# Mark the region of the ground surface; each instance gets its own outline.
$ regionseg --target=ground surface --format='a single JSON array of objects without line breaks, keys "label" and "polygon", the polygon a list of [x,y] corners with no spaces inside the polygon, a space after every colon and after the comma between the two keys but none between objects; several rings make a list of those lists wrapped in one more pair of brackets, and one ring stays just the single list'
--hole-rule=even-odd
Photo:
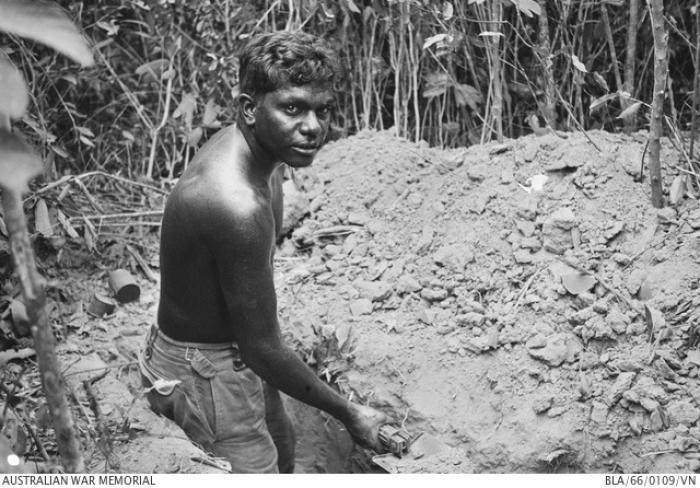
[{"label": "ground surface", "polygon": [[[325,379],[356,400],[384,410],[411,433],[427,432],[451,447],[447,455],[426,456],[399,467],[402,472],[683,472],[700,470],[700,353],[696,350],[700,329],[700,205],[687,196],[674,206],[657,212],[649,203],[648,179],[636,183],[646,135],[580,134],[534,136],[460,150],[440,151],[394,138],[388,133],[364,132],[326,146],[313,167],[295,172],[299,195],[288,192],[293,221],[304,216],[275,257],[279,312],[286,338]],[[157,284],[137,275],[143,292],[138,303],[119,306],[113,316],[97,320],[81,311],[95,289],[105,286],[105,270],[123,262],[123,247],[113,246],[98,258],[78,252],[75,241],[56,262],[47,259],[43,272],[66,286],[63,298],[55,289],[52,295],[60,317],[62,362],[78,399],[87,400],[80,381],[110,368],[92,386],[101,406],[101,422],[85,406],[75,414],[85,439],[101,438],[95,432],[109,432],[113,451],[105,465],[103,444],[90,443],[92,470],[179,472],[219,469],[190,460],[205,458],[173,426],[149,413],[142,399],[133,360],[157,307]],[[365,453],[356,451],[335,421],[307,407],[289,401],[299,425],[298,470],[306,473],[373,470]],[[661,154],[667,166],[666,189],[684,164],[669,144]],[[143,257],[151,264],[157,263],[157,242],[153,233],[130,236],[137,243],[153,243]],[[27,377],[25,398],[36,399],[36,378]],[[41,401],[27,402],[27,416],[36,417]],[[540,179],[536,175],[548,176],[541,190],[532,189]],[[147,204],[157,208],[163,202],[156,198]]]},{"label": "ground surface", "polygon": [[[351,362],[339,380],[346,391],[389,411],[410,430],[426,430],[466,453],[463,465],[422,467],[429,471],[601,471],[695,470],[700,430],[695,425],[700,415],[695,338],[700,302],[697,200],[683,200],[676,209],[659,212],[650,207],[648,184],[635,183],[646,135],[629,136],[591,133],[599,151],[582,134],[548,135],[446,153],[394,140],[389,134],[365,133],[326,147],[313,171],[300,177],[312,196],[312,215],[294,235],[293,242],[310,244],[311,258],[280,265],[280,315],[301,336],[312,327],[354,340]],[[542,190],[527,192],[528,178],[541,174],[549,176]],[[347,237],[323,237],[327,230],[342,224],[356,230]],[[665,162],[679,165],[677,154],[664,150]],[[584,279],[565,261],[594,273]],[[655,317],[652,331],[644,306]]]}]

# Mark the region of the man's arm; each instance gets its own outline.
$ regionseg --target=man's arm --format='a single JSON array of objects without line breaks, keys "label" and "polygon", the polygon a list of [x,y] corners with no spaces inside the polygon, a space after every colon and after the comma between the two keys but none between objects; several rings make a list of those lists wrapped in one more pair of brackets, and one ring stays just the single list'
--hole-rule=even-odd
[{"label": "man's arm", "polygon": [[349,402],[319,379],[309,367],[282,341],[277,315],[277,307],[270,252],[274,243],[274,229],[272,213],[267,207],[250,204],[247,209],[241,210],[245,205],[218,202],[215,207],[208,210],[206,218],[205,239],[216,260],[221,285],[230,314],[240,326],[235,330],[244,362],[257,374],[272,386],[303,402],[327,412],[341,421],[359,442],[380,451],[377,435],[378,428],[387,421],[386,417],[376,410]]}]

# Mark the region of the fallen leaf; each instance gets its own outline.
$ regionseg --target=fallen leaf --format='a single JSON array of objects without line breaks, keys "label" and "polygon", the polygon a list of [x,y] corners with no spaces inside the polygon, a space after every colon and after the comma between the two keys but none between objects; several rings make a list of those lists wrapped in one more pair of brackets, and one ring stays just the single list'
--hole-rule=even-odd
[{"label": "fallen leaf", "polygon": [[130,361],[137,360],[138,358],[138,354],[131,345],[127,343],[123,336],[119,336],[115,338],[114,337],[113,342],[117,351],[125,358]]},{"label": "fallen leaf", "polygon": [[686,193],[685,175],[677,175],[674,179],[670,188],[669,193],[669,200],[672,205],[677,204]]},{"label": "fallen leaf", "polygon": [[2,433],[7,436],[13,452],[20,456],[24,455],[27,451],[27,439],[26,434],[19,421],[15,418],[9,418],[4,424],[2,428]]},{"label": "fallen leaf", "polygon": [[551,452],[541,456],[537,459],[548,464],[552,464],[559,459],[570,454],[570,451],[563,449],[558,449]]},{"label": "fallen leaf", "polygon": [[57,212],[57,217],[59,222],[65,231],[68,236],[74,239],[78,239],[80,237],[78,233],[75,229],[70,223],[70,222],[60,209]]},{"label": "fallen leaf", "polygon": [[592,288],[597,282],[596,278],[592,275],[577,272],[575,273],[566,274],[561,276],[563,286],[564,286],[569,293],[576,295],[586,292]]},{"label": "fallen leaf", "polygon": [[190,460],[198,464],[206,464],[212,466],[221,470],[226,473],[231,472],[232,467],[230,462],[223,458],[206,455],[201,456],[199,455],[195,455],[190,457]]},{"label": "fallen leaf", "polygon": [[83,216],[84,225],[83,232],[83,236],[87,249],[92,252],[96,249],[97,234],[95,229],[93,225],[90,220]]},{"label": "fallen leaf", "polygon": [[0,365],[4,364],[11,360],[18,359],[24,359],[35,356],[35,350],[31,348],[24,348],[19,350],[9,350],[0,352]]},{"label": "fallen leaf", "polygon": [[37,232],[45,237],[50,237],[54,235],[53,226],[52,226],[46,202],[43,198],[40,198],[35,205],[35,230]]},{"label": "fallen leaf", "polygon": [[335,331],[335,335],[338,342],[338,349],[341,350],[349,343],[351,337],[352,331],[352,327],[350,323],[345,322],[338,325]]},{"label": "fallen leaf", "polygon": [[653,340],[654,333],[660,330],[666,326],[666,321],[664,316],[662,312],[646,304],[645,305],[645,320],[647,325],[648,337],[649,341]]},{"label": "fallen leaf", "polygon": [[653,295],[653,290],[651,284],[645,279],[640,285],[640,287],[637,293],[637,297],[642,301],[646,301],[651,299]]}]

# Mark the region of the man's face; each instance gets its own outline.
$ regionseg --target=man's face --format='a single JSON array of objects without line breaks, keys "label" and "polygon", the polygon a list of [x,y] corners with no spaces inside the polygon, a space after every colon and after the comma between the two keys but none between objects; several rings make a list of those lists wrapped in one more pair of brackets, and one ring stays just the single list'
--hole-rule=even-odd
[{"label": "man's face", "polygon": [[258,143],[276,159],[283,161],[293,167],[309,166],[326,138],[330,123],[331,108],[334,100],[331,86],[326,83],[313,83],[299,86],[289,84],[257,97],[255,112],[254,133]]}]

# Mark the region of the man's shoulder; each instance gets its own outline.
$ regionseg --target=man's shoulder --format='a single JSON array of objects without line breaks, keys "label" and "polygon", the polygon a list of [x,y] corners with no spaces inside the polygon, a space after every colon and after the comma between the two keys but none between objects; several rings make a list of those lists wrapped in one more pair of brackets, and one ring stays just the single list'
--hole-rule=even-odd
[{"label": "man's shoulder", "polygon": [[242,172],[237,170],[236,152],[231,146],[230,136],[225,128],[212,138],[199,152],[192,164],[183,175],[173,191],[166,206],[166,213],[174,220],[185,219],[195,224],[200,234],[216,236],[220,233],[230,238],[230,233],[243,232],[266,232],[268,225],[269,206],[252,184],[242,176]]},{"label": "man's shoulder", "polygon": [[212,136],[198,149],[193,162],[196,162],[199,157],[210,157],[209,153],[213,152],[215,153],[222,150],[226,152],[230,151],[230,147],[234,142],[234,135],[237,129],[235,124],[231,124],[231,125],[224,127],[219,130]]},{"label": "man's shoulder", "polygon": [[254,237],[264,235],[269,230],[270,224],[269,208],[262,203],[253,188],[241,182],[229,182],[224,185],[219,181],[201,181],[194,187],[184,189],[179,198],[180,201],[178,207],[188,214],[188,220],[195,222],[200,233],[207,237],[215,239],[224,238],[228,239],[235,235]]},{"label": "man's shoulder", "polygon": [[254,221],[259,219],[268,213],[269,209],[260,199],[254,189],[247,185],[237,182],[231,184],[226,187],[226,191],[217,192],[215,193],[211,192],[197,200],[205,205],[200,205],[202,211],[218,219],[234,220],[244,222],[251,220]]},{"label": "man's shoulder", "polygon": [[188,210],[197,214],[213,215],[226,214],[238,217],[245,217],[264,210],[263,206],[257,197],[255,189],[236,169],[237,164],[235,152],[223,141],[208,148],[202,148],[190,167],[185,172],[171,195],[178,203],[178,207]]}]

